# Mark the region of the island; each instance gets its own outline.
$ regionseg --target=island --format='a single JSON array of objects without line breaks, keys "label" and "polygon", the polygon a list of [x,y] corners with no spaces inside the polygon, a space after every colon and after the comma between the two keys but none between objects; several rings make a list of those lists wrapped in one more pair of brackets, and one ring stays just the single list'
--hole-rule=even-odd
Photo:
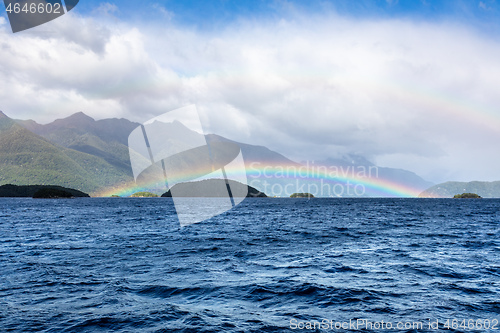
[{"label": "island", "polygon": [[75,189],[67,188],[61,186],[49,185],[25,185],[21,186],[9,184],[0,186],[0,197],[4,197],[19,198],[23,197],[28,198],[34,198],[36,193],[38,198],[45,197],[52,198],[59,198],[82,197],[91,197],[85,193]]},{"label": "island", "polygon": [[158,195],[150,192],[137,192],[133,194],[129,197],[138,198],[148,198],[159,197]]},{"label": "island", "polygon": [[474,198],[472,199],[477,198],[483,198],[477,194],[473,193],[461,193],[463,194],[458,194],[454,195],[453,199],[454,198]]},{"label": "island", "polygon": [[34,193],[33,198],[36,199],[57,199],[70,198],[74,198],[73,194],[64,190],[52,188],[44,188]]},{"label": "island", "polygon": [[315,196],[310,193],[294,193],[289,197],[292,198],[315,198],[313,197]]},{"label": "island", "polygon": [[209,179],[205,180],[197,181],[175,184],[172,189],[162,194],[162,197],[172,197],[172,191],[174,192],[176,197],[228,197],[229,193],[234,197],[250,197],[265,198],[267,195],[253,187],[233,180],[229,180],[219,179]]}]

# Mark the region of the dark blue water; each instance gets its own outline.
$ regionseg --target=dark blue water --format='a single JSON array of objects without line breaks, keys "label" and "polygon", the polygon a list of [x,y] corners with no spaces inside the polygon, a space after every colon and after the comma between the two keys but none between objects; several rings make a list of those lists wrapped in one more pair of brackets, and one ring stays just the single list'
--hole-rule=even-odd
[{"label": "dark blue water", "polygon": [[[381,321],[394,323],[423,322],[423,328],[405,328],[404,332],[436,331],[428,328],[428,322],[438,320],[440,331],[467,332],[472,331],[458,326],[465,319],[481,323],[490,320],[490,331],[494,331],[494,320],[500,320],[500,200],[402,199],[249,199],[230,212],[202,223],[179,228],[171,199],[83,199],[61,200],[0,199],[0,331],[45,332],[284,332],[356,331],[362,328],[292,330],[316,322],[346,323],[350,320],[365,319],[373,324]],[[458,319],[454,328],[445,328],[446,320]],[[371,331],[385,331],[375,327]]]}]

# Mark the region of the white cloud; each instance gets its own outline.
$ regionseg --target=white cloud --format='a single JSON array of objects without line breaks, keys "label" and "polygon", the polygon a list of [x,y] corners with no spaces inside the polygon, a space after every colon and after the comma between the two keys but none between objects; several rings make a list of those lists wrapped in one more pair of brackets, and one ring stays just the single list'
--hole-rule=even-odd
[{"label": "white cloud", "polygon": [[42,121],[46,121],[78,111],[84,111],[98,118],[123,115],[127,101],[133,99],[134,85],[144,77],[154,77],[159,70],[143,49],[141,33],[135,29],[130,29],[110,31],[96,24],[93,20],[74,17],[61,17],[43,30],[35,30],[28,34],[12,34],[6,31],[0,31],[0,57],[4,60],[0,63],[1,89],[0,95],[2,102],[1,108],[11,116],[22,118],[31,117]]},{"label": "white cloud", "polygon": [[500,84],[500,45],[465,28],[450,24],[398,21],[356,21],[329,14],[322,17],[296,17],[277,21],[239,22],[222,31],[208,33],[173,26],[155,27],[129,27],[124,24],[101,26],[93,20],[68,15],[52,22],[50,34],[11,34],[0,29],[0,108],[11,116],[46,121],[82,110],[97,118],[126,117],[140,122],[183,105],[196,103],[210,131],[244,142],[266,145],[298,160],[311,159],[348,152],[360,153],[384,164],[418,171],[436,181],[446,177],[487,179],[500,178],[497,172],[500,159],[493,152],[500,137],[500,115],[497,110],[500,100],[497,89]]},{"label": "white cloud", "polygon": [[118,12],[119,11],[118,7],[114,4],[109,3],[105,2],[107,3],[102,3],[94,10],[94,14],[99,15],[111,15]]},{"label": "white cloud", "polygon": [[154,3],[151,5],[153,9],[161,14],[165,19],[169,21],[174,17],[174,13],[166,9],[165,7],[158,3]]},{"label": "white cloud", "polygon": [[489,10],[493,9],[484,3],[485,2],[480,1],[478,6],[480,6],[478,7],[484,10]]}]

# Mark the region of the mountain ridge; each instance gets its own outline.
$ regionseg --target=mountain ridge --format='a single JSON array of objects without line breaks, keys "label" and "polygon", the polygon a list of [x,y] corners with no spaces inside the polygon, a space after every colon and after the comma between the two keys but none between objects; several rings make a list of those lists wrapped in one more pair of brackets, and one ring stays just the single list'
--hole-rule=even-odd
[{"label": "mountain ridge", "polygon": [[419,197],[426,198],[451,198],[458,194],[465,193],[474,193],[484,198],[500,198],[500,181],[487,182],[483,181],[460,182],[454,181],[450,181],[434,185],[427,189],[420,194]]},{"label": "mountain ridge", "polygon": [[27,129],[9,117],[5,116],[0,119],[0,184],[29,185],[57,185],[77,189],[87,193],[96,191],[103,186],[109,186],[117,182],[132,181],[132,177],[118,170],[101,158],[59,145]]},{"label": "mountain ridge", "polygon": [[[15,124],[26,131],[23,135],[35,140],[43,139],[47,146],[43,150],[57,150],[58,156],[74,166],[68,174],[68,170],[61,170],[57,172],[64,174],[64,184],[52,184],[75,188],[91,194],[102,193],[106,187],[115,188],[133,184],[128,145],[128,135],[141,124],[121,118],[95,120],[81,111],[65,118],[57,119],[50,123],[43,125],[31,120],[12,120],[3,113],[0,117],[4,122]],[[289,196],[288,192],[280,194],[263,188],[267,182],[271,188],[288,188],[294,193],[303,185],[323,186],[319,179],[308,179],[295,175],[280,175],[280,168],[299,169],[305,165],[291,160],[278,152],[273,151],[264,146],[257,146],[228,139],[216,134],[206,134],[205,138],[208,144],[223,141],[239,144],[248,173],[248,184],[270,195]],[[377,174],[369,177],[367,181],[387,180],[402,184],[408,188],[423,191],[433,185],[409,170],[378,167],[361,156],[351,155],[345,158],[328,158],[317,164],[334,165],[340,169],[347,168],[354,173],[354,168],[377,167]],[[373,189],[364,194],[368,196],[390,196],[394,194]],[[328,180],[331,186],[350,186],[341,181],[333,178]],[[261,174],[264,168],[275,169],[271,175]],[[27,177],[14,177],[14,181],[20,182]],[[0,185],[6,181],[2,176],[0,167]],[[78,170],[71,181],[69,174]],[[32,156],[36,153],[25,147]],[[81,184],[86,180],[88,187]],[[4,137],[4,144],[9,140]],[[26,166],[25,174],[30,168]],[[7,173],[13,170],[6,169]],[[82,181],[76,182],[79,177]],[[338,178],[343,178],[340,173]]]}]

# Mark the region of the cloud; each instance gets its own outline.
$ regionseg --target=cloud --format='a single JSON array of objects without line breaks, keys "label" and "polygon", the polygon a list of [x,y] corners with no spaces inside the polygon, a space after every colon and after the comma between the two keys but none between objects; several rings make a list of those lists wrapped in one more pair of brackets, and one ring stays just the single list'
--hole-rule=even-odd
[{"label": "cloud", "polygon": [[2,109],[12,116],[22,118],[30,117],[42,121],[46,121],[78,111],[84,111],[98,118],[125,115],[127,101],[134,99],[134,85],[144,77],[154,77],[159,70],[153,61],[148,57],[141,42],[143,38],[137,29],[110,30],[100,25],[91,19],[85,19],[68,14],[50,23],[45,27],[26,34],[12,34],[4,30],[0,32],[0,55],[3,60],[0,64],[1,90]]},{"label": "cloud", "polygon": [[105,2],[107,3],[102,3],[93,11],[94,15],[103,15],[107,16],[112,15],[118,12],[120,12],[119,11],[118,7],[114,4],[109,3]]},{"label": "cloud", "polygon": [[499,43],[462,26],[450,23],[432,23],[397,20],[353,20],[329,13],[322,16],[310,17],[295,16],[276,20],[239,21],[219,31],[205,32],[172,25],[130,26],[122,22],[113,26],[100,24],[91,18],[67,15],[45,27],[51,32],[13,35],[0,28],[0,108],[10,116],[49,121],[81,110],[97,118],[124,117],[140,122],[175,108],[196,103],[208,130],[244,142],[265,145],[297,160],[318,159],[345,153],[358,153],[392,167],[403,167],[420,172],[436,181],[444,179],[498,178],[499,157],[492,153],[500,137],[497,88],[500,84]]},{"label": "cloud", "polygon": [[174,13],[170,11],[168,11],[165,7],[160,4],[156,3],[154,3],[151,5],[153,9],[160,13],[163,17],[164,18],[169,21],[174,17]]},{"label": "cloud", "polygon": [[486,5],[484,2],[480,1],[478,6],[480,6],[478,7],[484,10],[491,10],[492,8]]}]

